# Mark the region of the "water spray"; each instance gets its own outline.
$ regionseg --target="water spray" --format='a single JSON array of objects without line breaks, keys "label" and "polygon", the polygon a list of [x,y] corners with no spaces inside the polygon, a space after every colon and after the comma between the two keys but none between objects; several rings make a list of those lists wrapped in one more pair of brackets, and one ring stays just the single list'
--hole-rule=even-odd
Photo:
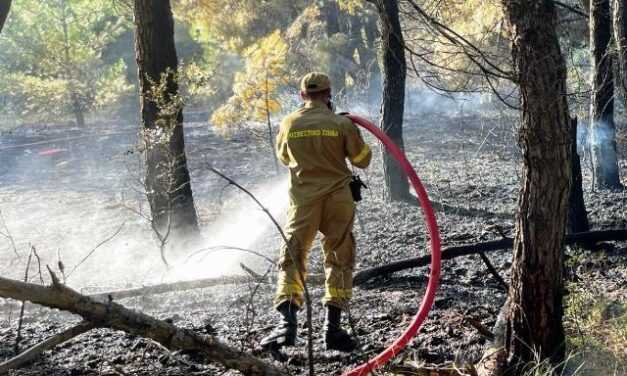
[{"label": "water spray", "polygon": [[420,327],[426,318],[434,302],[440,276],[441,256],[439,231],[433,209],[427,194],[417,174],[405,155],[394,143],[390,138],[372,123],[366,119],[355,115],[346,115],[354,123],[370,132],[383,143],[388,151],[399,163],[401,167],[408,177],[417,195],[426,222],[430,237],[431,259],[430,273],[427,288],[417,313],[412,321],[402,334],[388,347],[382,352],[366,362],[343,374],[342,376],[365,376],[370,372],[382,366],[401,352],[401,351],[417,333]]}]

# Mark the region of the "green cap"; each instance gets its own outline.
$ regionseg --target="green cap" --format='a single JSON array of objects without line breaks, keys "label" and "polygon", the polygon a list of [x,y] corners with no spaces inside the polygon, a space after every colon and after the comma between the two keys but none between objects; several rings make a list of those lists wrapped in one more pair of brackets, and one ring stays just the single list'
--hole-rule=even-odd
[{"label": "green cap", "polygon": [[320,72],[311,72],[303,77],[301,81],[301,91],[307,93],[311,93],[320,92],[331,88],[329,77],[325,74]]}]

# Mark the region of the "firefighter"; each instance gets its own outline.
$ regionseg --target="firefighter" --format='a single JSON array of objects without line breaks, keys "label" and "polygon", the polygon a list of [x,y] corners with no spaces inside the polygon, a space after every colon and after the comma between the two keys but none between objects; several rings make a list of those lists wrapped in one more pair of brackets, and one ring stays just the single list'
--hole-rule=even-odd
[{"label": "firefighter", "polygon": [[369,165],[372,154],[356,126],[347,117],[335,114],[332,109],[330,80],[324,73],[312,72],[301,78],[300,95],[305,104],[283,120],[276,140],[276,153],[281,162],[288,167],[290,175],[288,217],[285,231],[288,243],[282,247],[279,262],[278,284],[274,304],[281,316],[281,320],[272,333],[262,340],[261,345],[267,349],[277,350],[284,346],[294,346],[297,330],[297,313],[304,303],[302,278],[306,277],[307,254],[318,231],[322,234],[321,242],[324,254],[325,280],[325,293],[322,303],[326,306],[325,333],[325,342],[327,350],[352,351],[356,344],[352,338],[341,326],[341,312],[346,309],[352,294],[352,277],[355,255],[355,241],[352,233],[355,206],[349,185],[352,175],[346,163],[346,158],[354,167],[365,168]]}]

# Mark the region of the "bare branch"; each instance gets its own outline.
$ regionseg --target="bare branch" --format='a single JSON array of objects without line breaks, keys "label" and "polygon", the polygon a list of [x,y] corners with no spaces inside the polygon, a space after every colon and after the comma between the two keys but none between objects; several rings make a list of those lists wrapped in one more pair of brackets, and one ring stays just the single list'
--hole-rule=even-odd
[{"label": "bare branch", "polygon": [[93,323],[87,322],[81,322],[80,324],[71,327],[33,346],[16,356],[0,364],[0,375],[3,375],[7,373],[11,370],[16,369],[29,363],[35,360],[44,352],[51,349],[96,327]]},{"label": "bare branch", "polygon": [[[23,319],[25,307],[25,301],[23,300],[21,301],[20,312],[18,321],[18,325],[14,347],[14,353],[17,355],[19,352],[19,343],[21,340],[21,331],[23,323]],[[24,283],[28,282],[28,276],[33,253],[32,254],[32,250],[29,254],[25,270],[24,279]]]},{"label": "bare branch", "polygon": [[11,245],[13,251],[19,259],[23,256],[18,252],[13,236],[11,234],[2,214],[2,211],[0,211],[0,223],[4,229],[4,232],[0,232],[0,236],[1,235],[8,239]]},{"label": "bare branch", "polygon": [[584,18],[589,18],[589,14],[584,11],[581,9],[562,2],[561,1],[553,0],[553,3],[558,6]]},{"label": "bare branch", "polygon": [[77,268],[83,264],[90,256],[92,256],[95,251],[103,245],[110,241],[118,235],[124,226],[126,222],[123,222],[112,235],[111,235],[97,244],[91,251],[89,251],[87,255],[81,259],[67,275],[66,278],[69,278]]}]

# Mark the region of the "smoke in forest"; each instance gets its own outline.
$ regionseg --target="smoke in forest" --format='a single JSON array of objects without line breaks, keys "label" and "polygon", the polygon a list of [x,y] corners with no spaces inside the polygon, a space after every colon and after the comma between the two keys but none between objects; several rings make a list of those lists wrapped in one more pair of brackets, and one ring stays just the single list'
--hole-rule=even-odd
[{"label": "smoke in forest", "polygon": [[[52,133],[27,132],[26,128],[2,138],[0,152],[4,163],[0,166],[3,194],[0,198],[1,223],[0,230],[11,235],[22,258],[17,260],[9,242],[1,244],[6,248],[0,255],[0,262],[13,265],[10,277],[23,278],[27,257],[32,245],[37,251],[43,268],[48,265],[67,277],[67,283],[74,287],[122,288],[126,286],[172,280],[208,277],[242,272],[239,263],[253,267],[269,265],[261,258],[247,252],[216,249],[215,246],[229,246],[269,253],[271,258],[276,253],[278,234],[262,211],[246,196],[233,189],[223,190],[219,196],[216,192],[225,184],[218,177],[205,171],[199,155],[190,153],[191,162],[196,163],[192,171],[192,186],[196,188],[196,198],[216,210],[206,215],[201,230],[204,241],[183,247],[173,240],[167,246],[168,269],[161,261],[158,244],[146,218],[149,214],[140,182],[142,178],[141,157],[134,149],[136,136],[132,130],[113,133],[107,129],[85,131],[58,128]],[[287,204],[287,181],[285,176],[269,178],[243,178],[242,184],[251,190],[276,218],[282,218]],[[199,133],[197,127],[188,132],[190,145],[206,144],[207,131]],[[209,143],[223,144],[214,136],[209,136]],[[238,161],[234,160],[228,169],[237,167]],[[206,249],[193,257],[189,256],[200,249]],[[63,273],[59,269],[59,260],[63,266]]]},{"label": "smoke in forest", "polygon": [[[203,244],[180,258],[176,265],[169,274],[168,278],[174,280],[207,277],[212,277],[243,272],[240,263],[255,269],[264,268],[270,265],[263,257],[275,258],[277,248],[282,243],[278,231],[273,225],[266,213],[242,192],[236,192],[230,203],[225,203],[223,207],[223,213],[218,220],[202,230],[205,240]],[[252,191],[274,218],[280,219],[284,217],[288,202],[287,178],[284,176],[262,185]],[[270,241],[270,252],[266,249],[269,241],[262,241],[264,237],[278,240],[274,242]]]}]

